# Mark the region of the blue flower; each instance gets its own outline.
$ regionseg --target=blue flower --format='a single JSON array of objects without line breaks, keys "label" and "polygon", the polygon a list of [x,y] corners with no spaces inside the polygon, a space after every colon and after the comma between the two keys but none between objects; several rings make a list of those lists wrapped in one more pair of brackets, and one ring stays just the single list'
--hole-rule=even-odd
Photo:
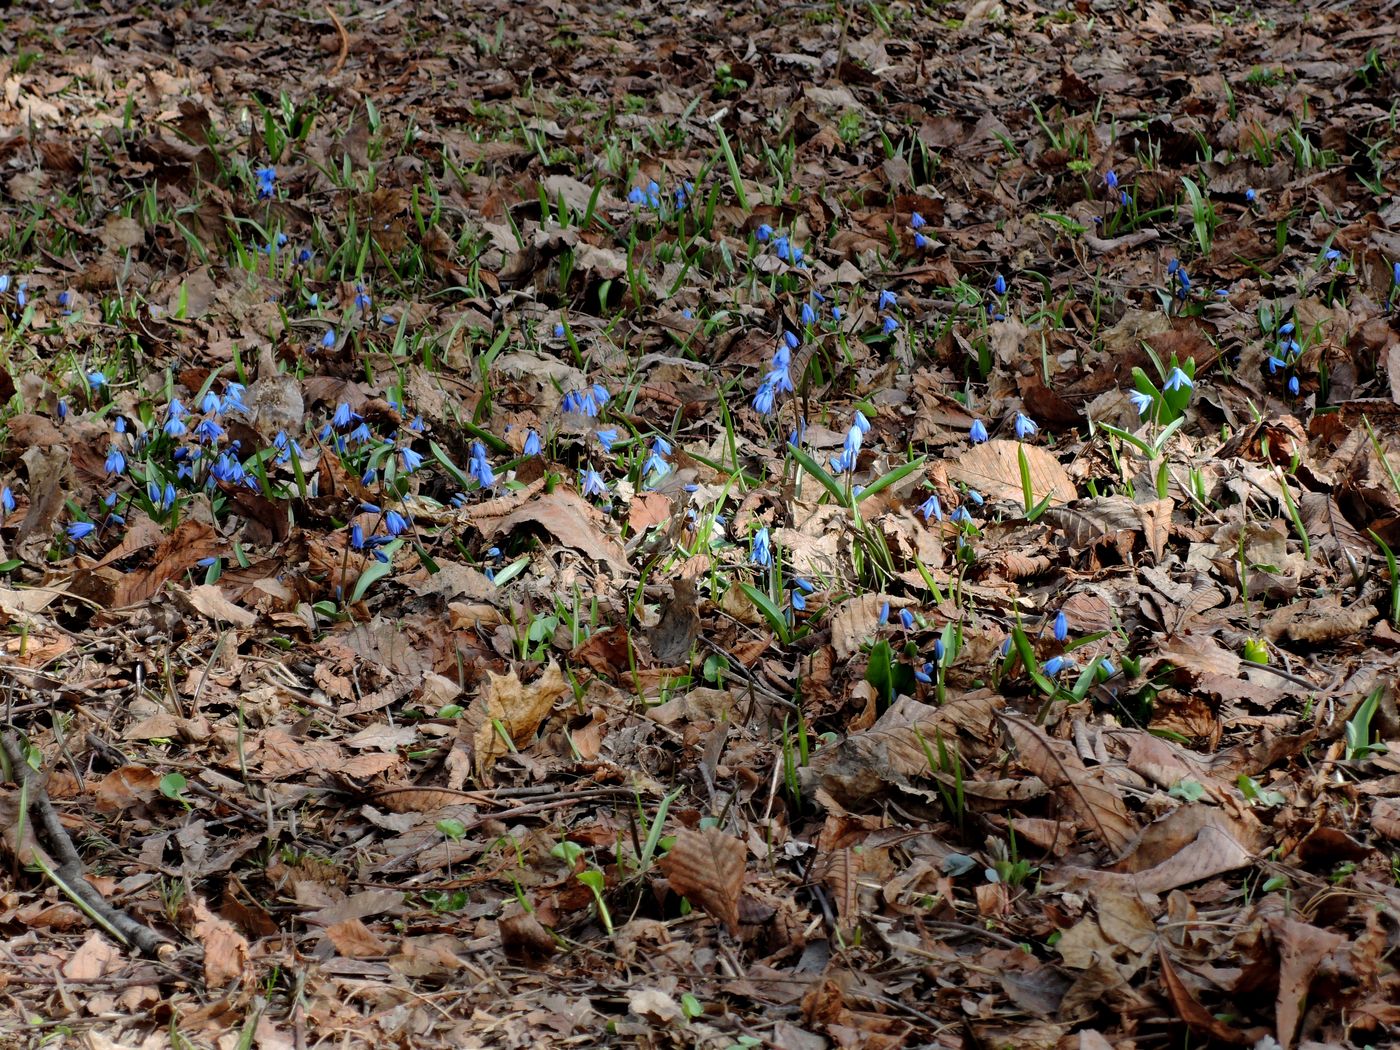
[{"label": "blue flower", "polygon": [[1100,666],[1104,673],[1104,677],[1111,677],[1118,672],[1111,659],[1105,657],[1100,660]]},{"label": "blue flower", "polygon": [[990,438],[983,422],[979,419],[975,419],[972,424],[969,433],[969,439],[972,444],[979,444],[985,442]]},{"label": "blue flower", "polygon": [[801,307],[800,314],[800,321],[805,326],[810,326],[816,323],[816,312],[810,303],[804,302]]},{"label": "blue flower", "polygon": [[920,250],[924,250],[928,248],[931,242],[921,233],[916,233],[914,239],[915,247]]},{"label": "blue flower", "polygon": [[482,488],[491,488],[495,483],[495,477],[487,457],[485,446],[479,441],[475,441],[473,445],[468,473],[477,480]]},{"label": "blue flower", "polygon": [[645,197],[641,188],[637,186],[634,186],[629,189],[627,197],[628,202],[634,205],[642,205],[645,201]]},{"label": "blue flower", "polygon": [[808,594],[813,593],[816,589],[815,585],[805,578],[797,577],[792,580],[796,588],[804,594]]},{"label": "blue flower", "polygon": [[993,291],[998,296],[1002,296],[1006,294],[1007,288],[1007,284],[1003,274],[997,273],[993,283]]},{"label": "blue flower", "polygon": [[350,529],[349,543],[352,548],[356,550],[363,550],[365,543],[365,538],[363,528],[359,523],[353,523]]},{"label": "blue flower", "polygon": [[1179,266],[1175,274],[1179,282],[1178,297],[1184,300],[1188,297],[1191,289],[1191,281],[1184,266]]},{"label": "blue flower", "polygon": [[926,224],[926,219],[917,211],[913,211],[911,215],[910,223],[912,228],[916,230],[923,228]]},{"label": "blue flower", "polygon": [[884,601],[881,606],[878,619],[878,624],[883,625],[888,623],[890,612],[890,605],[888,601]]},{"label": "blue flower", "polygon": [[336,331],[332,328],[328,328],[323,334],[320,341],[322,348],[329,349],[335,346],[337,340]]},{"label": "blue flower", "polygon": [[940,502],[937,494],[932,494],[918,507],[926,522],[932,517],[941,522],[944,517]]},{"label": "blue flower", "polygon": [[1164,390],[1171,391],[1177,390],[1183,387],[1190,389],[1194,386],[1192,381],[1188,375],[1178,367],[1173,367],[1169,373],[1163,387]]},{"label": "blue flower", "polygon": [[96,391],[107,385],[107,378],[103,372],[95,370],[87,374],[87,380],[92,391]]},{"label": "blue flower", "polygon": [[1400,261],[1396,261],[1393,265],[1393,281],[1395,285],[1400,286]]},{"label": "blue flower", "polygon": [[1104,179],[1105,183],[1110,190],[1118,189],[1119,181],[1115,171],[1111,169],[1106,172]]},{"label": "blue flower", "polygon": [[882,327],[885,335],[891,335],[900,327],[898,322],[893,316],[885,316]]},{"label": "blue flower", "polygon": [[871,425],[868,419],[859,408],[854,411],[853,424],[854,428],[863,434],[869,432]]},{"label": "blue flower", "polygon": [[833,305],[831,312],[833,320],[841,320],[843,313],[841,307],[838,305]]},{"label": "blue flower", "polygon": [[752,564],[765,568],[772,565],[772,552],[768,528],[762,527],[752,537],[750,560]]},{"label": "blue flower", "polygon": [[790,331],[785,330],[782,337],[783,341],[789,351],[797,349],[800,344],[800,340],[796,334]]},{"label": "blue flower", "polygon": [[362,311],[367,311],[373,301],[365,285],[361,284],[357,284],[354,302],[355,307]]},{"label": "blue flower", "polygon": [[962,524],[971,524],[973,519],[965,506],[959,506],[954,510],[950,516],[950,520],[955,523]]},{"label": "blue flower", "polygon": [[6,274],[0,274],[0,296],[6,293],[10,287],[11,279],[10,275]]},{"label": "blue flower", "polygon": [[584,471],[581,488],[585,497],[595,496],[607,499],[609,495],[609,490],[606,482],[597,471],[590,467]]},{"label": "blue flower", "polygon": [[1137,410],[1140,417],[1145,416],[1153,407],[1155,403],[1155,398],[1150,394],[1135,390],[1128,395],[1131,402]]},{"label": "blue flower", "polygon": [[1289,393],[1295,397],[1299,395],[1300,389],[1299,381],[1297,376],[1289,377],[1288,386]]},{"label": "blue flower", "polygon": [[787,237],[783,236],[776,236],[773,241],[774,251],[781,260],[788,261],[791,257],[791,248]]},{"label": "blue flower", "polygon": [[1063,643],[1067,640],[1069,627],[1067,617],[1064,611],[1060,610],[1055,617],[1053,623],[1053,637],[1058,643]]},{"label": "blue flower", "polygon": [[105,460],[104,466],[106,471],[109,475],[118,475],[124,473],[126,468],[126,462],[123,453],[113,445],[110,449]]},{"label": "blue flower", "polygon": [[1256,190],[1249,188],[1245,192],[1245,197],[1246,201],[1252,203],[1256,200],[1257,196]]},{"label": "blue flower", "polygon": [[761,414],[766,415],[773,411],[775,404],[776,385],[773,381],[774,373],[770,373],[760,386],[753,399],[752,407]]},{"label": "blue flower", "polygon": [[553,332],[554,338],[559,339],[563,339],[565,336],[565,326],[561,323],[557,323],[554,325]]},{"label": "blue flower", "polygon": [[532,429],[527,431],[522,451],[524,455],[529,456],[539,455],[542,449],[542,443],[538,434]]},{"label": "blue flower", "polygon": [[806,597],[800,590],[794,589],[790,591],[790,601],[793,609],[797,611],[805,611],[806,607]]},{"label": "blue flower", "polygon": [[171,415],[161,429],[167,436],[174,437],[179,437],[184,435],[188,429],[182,419],[177,416]]},{"label": "blue flower", "polygon": [[213,418],[208,418],[201,421],[195,428],[195,435],[200,441],[213,444],[224,434],[224,430]]},{"label": "blue flower", "polygon": [[882,290],[879,294],[877,300],[877,310],[883,311],[894,307],[897,303],[897,295],[893,292],[889,290]]},{"label": "blue flower", "polygon": [[203,414],[217,416],[222,411],[222,405],[217,393],[216,395],[212,389],[207,391],[201,399],[200,408]]},{"label": "blue flower", "polygon": [[944,658],[946,650],[942,639],[935,639],[934,648],[934,661],[941,664]]},{"label": "blue flower", "polygon": [[612,428],[595,431],[595,436],[599,443],[605,451],[611,453],[614,443],[618,438],[618,431]]},{"label": "blue flower", "polygon": [[7,485],[0,489],[0,508],[5,513],[10,513],[14,512],[17,506],[16,500],[10,487]]},{"label": "blue flower", "polygon": [[403,447],[400,452],[403,468],[406,473],[413,473],[422,465],[422,456],[410,447]]},{"label": "blue flower", "polygon": [[259,199],[267,199],[273,196],[275,189],[275,183],[277,176],[276,170],[272,165],[255,169],[254,174],[257,181],[257,192]]},{"label": "blue flower", "polygon": [[653,451],[663,456],[671,454],[673,450],[671,443],[666,438],[659,436],[653,437]]},{"label": "blue flower", "polygon": [[900,609],[899,616],[902,626],[907,630],[912,629],[915,625],[915,619],[911,611],[907,609]]},{"label": "blue flower", "polygon": [[243,395],[246,389],[244,385],[236,382],[228,382],[225,387],[222,404],[223,412],[236,411],[247,414],[249,410],[243,399]]},{"label": "blue flower", "polygon": [[391,536],[398,536],[407,530],[410,522],[399,511],[391,509],[385,514],[384,521],[385,528]]},{"label": "blue flower", "polygon": [[76,542],[82,540],[95,531],[96,527],[92,522],[75,522],[67,526],[66,532],[70,539]]},{"label": "blue flower", "polygon": [[650,475],[654,472],[658,477],[663,477],[670,472],[671,467],[655,444],[644,464],[641,472],[643,477]]},{"label": "blue flower", "polygon": [[1064,656],[1056,656],[1045,662],[1043,666],[1043,671],[1047,676],[1054,677],[1064,670],[1071,669],[1075,666],[1074,661]]},{"label": "blue flower", "polygon": [[755,229],[754,234],[756,241],[763,243],[768,241],[773,235],[773,228],[768,223],[762,223]]},{"label": "blue flower", "polygon": [[1024,440],[1038,432],[1039,428],[1035,421],[1023,413],[1019,412],[1015,415],[1014,428],[1015,434],[1018,440]]}]

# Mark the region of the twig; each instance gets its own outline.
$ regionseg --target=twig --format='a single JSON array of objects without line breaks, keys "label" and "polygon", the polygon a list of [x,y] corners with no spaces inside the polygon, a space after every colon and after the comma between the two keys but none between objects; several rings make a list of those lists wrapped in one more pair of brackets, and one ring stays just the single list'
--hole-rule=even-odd
[{"label": "twig", "polygon": [[340,73],[347,59],[349,46],[349,40],[347,32],[329,2],[324,2],[323,6],[340,37],[339,53],[335,63],[327,75],[329,78],[333,78]]},{"label": "twig", "polygon": [[52,869],[35,850],[29,859],[34,862],[95,921],[124,942],[133,945],[144,954],[161,957],[174,952],[174,944],[108,902],[85,877],[81,859],[39,779],[27,762],[13,733],[7,732],[0,736],[0,745],[10,765],[13,777],[27,795],[30,814],[38,818],[35,831],[42,833],[43,841],[58,864]]}]

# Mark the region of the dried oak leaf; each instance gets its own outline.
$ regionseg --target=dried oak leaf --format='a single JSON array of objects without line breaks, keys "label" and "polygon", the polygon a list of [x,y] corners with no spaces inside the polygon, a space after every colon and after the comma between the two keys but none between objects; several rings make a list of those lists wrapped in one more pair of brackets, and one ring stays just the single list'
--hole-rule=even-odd
[{"label": "dried oak leaf", "polygon": [[1032,722],[1015,716],[998,714],[1000,721],[1013,742],[1022,765],[1052,788],[1084,828],[1090,831],[1116,855],[1124,851],[1135,836],[1137,829],[1123,800],[1112,786],[1086,768],[1072,747],[1064,742],[1054,740]]},{"label": "dried oak leaf", "polygon": [[510,749],[507,741],[503,740],[498,725],[510,736],[510,744],[518,747],[529,742],[552,709],[557,699],[569,690],[569,684],[557,665],[550,663],[540,678],[530,683],[522,683],[513,667],[507,675],[488,674],[488,684],[463,718],[462,733],[472,744],[476,767],[483,774],[489,771],[496,758]]},{"label": "dried oak leaf", "polygon": [[744,843],[714,827],[703,831],[681,830],[672,849],[659,864],[673,890],[725,924],[733,934],[738,932],[740,894],[744,880],[746,852]]}]

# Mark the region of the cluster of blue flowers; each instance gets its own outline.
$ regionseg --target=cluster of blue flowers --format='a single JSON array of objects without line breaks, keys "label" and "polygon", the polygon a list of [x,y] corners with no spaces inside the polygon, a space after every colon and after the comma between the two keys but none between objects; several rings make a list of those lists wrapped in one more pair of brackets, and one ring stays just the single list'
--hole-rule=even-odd
[{"label": "cluster of blue flowers", "polygon": [[591,418],[597,417],[612,395],[600,384],[595,382],[589,387],[581,391],[570,391],[565,394],[561,403],[562,410],[566,413],[577,413]]},{"label": "cluster of blue flowers", "polygon": [[1267,359],[1266,364],[1269,375],[1275,375],[1282,370],[1287,376],[1286,384],[1290,395],[1297,397],[1300,393],[1300,382],[1296,370],[1301,358],[1302,348],[1294,336],[1295,330],[1295,322],[1289,321],[1280,325],[1275,335],[1275,347]]},{"label": "cluster of blue flowers", "polygon": [[773,412],[778,394],[794,392],[794,387],[790,373],[791,353],[801,344],[796,334],[785,331],[773,355],[769,371],[762,382],[752,402],[753,408],[764,416]]},{"label": "cluster of blue flowers", "polygon": [[260,200],[270,199],[274,196],[277,173],[275,168],[271,166],[266,166],[255,169],[254,173],[257,185],[257,195]]}]

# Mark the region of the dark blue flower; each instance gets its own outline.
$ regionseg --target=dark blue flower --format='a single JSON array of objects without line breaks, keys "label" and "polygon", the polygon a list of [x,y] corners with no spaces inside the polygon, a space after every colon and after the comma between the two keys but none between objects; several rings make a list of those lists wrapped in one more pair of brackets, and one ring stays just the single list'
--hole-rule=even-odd
[{"label": "dark blue flower", "polygon": [[1007,288],[1007,284],[1003,275],[999,273],[994,276],[993,291],[998,296],[1002,296],[1006,294]]},{"label": "dark blue flower", "polygon": [[1245,190],[1245,200],[1253,204],[1257,197],[1257,192],[1252,187]]},{"label": "dark blue flower", "polygon": [[1054,639],[1059,643],[1063,643],[1067,640],[1069,627],[1066,613],[1061,609],[1054,618],[1052,631]]},{"label": "dark blue flower", "polygon": [[1289,393],[1295,397],[1299,395],[1300,389],[1299,380],[1297,376],[1290,376],[1288,383],[1288,387]]},{"label": "dark blue flower", "polygon": [[941,664],[945,655],[945,647],[941,638],[935,640],[934,647],[934,661]]},{"label": "dark blue flower", "polygon": [[773,228],[768,223],[762,223],[755,229],[754,234],[756,241],[763,243],[768,241],[773,235]]},{"label": "dark blue flower", "polygon": [[7,485],[0,489],[0,508],[5,513],[10,513],[14,512],[17,506],[16,500],[10,487]]},{"label": "dark blue flower", "polygon": [[397,510],[391,509],[384,515],[384,524],[386,529],[391,536],[398,536],[407,530],[409,526],[409,520]]},{"label": "dark blue flower", "polygon": [[275,189],[275,183],[277,176],[276,168],[270,166],[256,168],[254,172],[257,183],[257,192],[259,199],[267,199],[273,196]]},{"label": "dark blue flower", "polygon": [[1075,666],[1073,660],[1063,656],[1055,656],[1045,662],[1043,666],[1043,670],[1046,675],[1050,677],[1054,677],[1064,670],[1071,669]]},{"label": "dark blue flower", "polygon": [[1118,189],[1119,181],[1115,171],[1111,169],[1106,172],[1104,179],[1105,183],[1110,190]]},{"label": "dark blue flower", "polygon": [[900,609],[899,616],[902,626],[907,630],[913,629],[915,625],[915,619],[912,613],[909,609]]},{"label": "dark blue flower", "polygon": [[95,531],[96,527],[92,522],[75,522],[67,526],[66,532],[70,539],[76,542],[82,540]]}]

